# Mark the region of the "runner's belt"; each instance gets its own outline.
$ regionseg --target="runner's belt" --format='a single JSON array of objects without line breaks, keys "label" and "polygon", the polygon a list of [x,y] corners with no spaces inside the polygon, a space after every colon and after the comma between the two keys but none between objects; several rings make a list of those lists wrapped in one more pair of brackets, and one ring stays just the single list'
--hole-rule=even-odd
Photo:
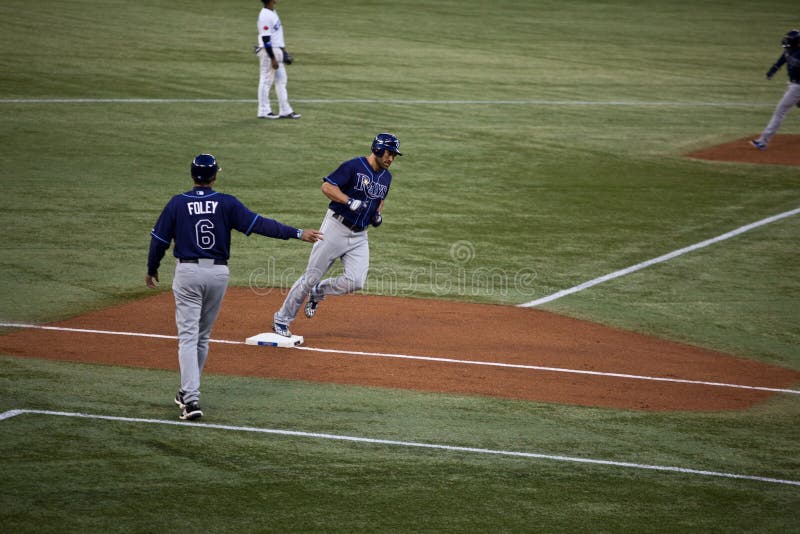
[{"label": "runner's belt", "polygon": [[[195,263],[195,264],[199,263],[199,259],[195,258],[194,259],[188,258],[180,258],[177,260],[181,263]],[[216,265],[227,265],[227,260],[223,259],[214,259],[213,262]],[[209,258],[202,258],[205,259],[211,259]]]},{"label": "runner's belt", "polygon": [[354,232],[359,232],[363,231],[367,228],[349,224],[343,216],[339,214],[334,213],[332,216],[333,218],[341,223],[350,230]]}]

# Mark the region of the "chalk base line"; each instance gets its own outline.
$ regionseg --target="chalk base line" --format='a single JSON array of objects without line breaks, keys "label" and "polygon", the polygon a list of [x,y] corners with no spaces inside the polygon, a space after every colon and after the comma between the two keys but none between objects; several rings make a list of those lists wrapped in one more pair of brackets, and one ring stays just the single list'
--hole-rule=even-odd
[{"label": "chalk base line", "polygon": [[490,449],[396,440],[377,439],[365,437],[276,429],[191,422],[85,414],[83,413],[20,409],[14,409],[0,414],[0,421],[27,414],[78,418],[121,422],[191,427],[239,432],[246,432],[294,437],[351,442],[413,448],[420,448],[472,454],[491,455],[514,457],[616,467],[674,473],[690,475],[745,480],[776,484],[796,486],[800,487],[800,481],[775,478],[670,466],[652,465],[627,462],[517,451]]},{"label": "chalk base line", "polygon": [[[332,354],[339,354],[363,357],[390,358],[434,362],[450,364],[473,365],[559,373],[586,375],[608,378],[630,379],[683,384],[691,384],[701,386],[720,387],[796,395],[800,395],[800,390],[705,381],[598,371],[531,365],[425,356],[372,352],[366,352],[337,349],[328,349],[300,346],[296,346],[289,349]],[[178,340],[177,336],[132,332],[111,331],[50,326],[20,323],[0,322],[0,327],[38,329],[64,332],[127,336]],[[245,341],[211,339],[210,342],[215,343],[239,345],[245,345]]]},{"label": "chalk base line", "polygon": [[599,284],[627,275],[653,265],[667,261],[688,253],[734,237],[759,227],[799,214],[800,208],[796,208],[743,226],[723,234],[640,263],[593,279],[575,286],[529,302],[517,305],[521,307],[535,307],[584,290]]}]

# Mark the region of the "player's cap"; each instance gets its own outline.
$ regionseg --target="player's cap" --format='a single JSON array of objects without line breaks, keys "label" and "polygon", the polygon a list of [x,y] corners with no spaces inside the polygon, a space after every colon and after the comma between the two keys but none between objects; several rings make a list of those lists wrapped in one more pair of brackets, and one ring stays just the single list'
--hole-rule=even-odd
[{"label": "player's cap", "polygon": [[388,150],[398,156],[402,156],[399,150],[400,148],[400,141],[396,136],[390,133],[380,133],[375,138],[371,147],[372,152],[379,156],[382,156],[384,150]]},{"label": "player's cap", "polygon": [[786,34],[782,40],[782,46],[785,48],[795,48],[800,47],[800,31],[796,29],[792,29]]},{"label": "player's cap", "polygon": [[191,176],[196,182],[207,183],[214,179],[216,175],[221,169],[218,164],[216,158],[210,154],[198,154],[193,160],[190,167]]}]

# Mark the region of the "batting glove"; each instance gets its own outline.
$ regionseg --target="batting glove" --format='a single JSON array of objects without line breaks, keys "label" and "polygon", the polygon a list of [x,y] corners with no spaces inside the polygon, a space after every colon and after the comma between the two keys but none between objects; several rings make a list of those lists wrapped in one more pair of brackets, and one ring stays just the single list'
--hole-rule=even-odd
[{"label": "batting glove", "polygon": [[364,207],[365,207],[365,205],[364,201],[356,199],[350,198],[348,198],[347,203],[348,206],[351,211],[358,211]]}]

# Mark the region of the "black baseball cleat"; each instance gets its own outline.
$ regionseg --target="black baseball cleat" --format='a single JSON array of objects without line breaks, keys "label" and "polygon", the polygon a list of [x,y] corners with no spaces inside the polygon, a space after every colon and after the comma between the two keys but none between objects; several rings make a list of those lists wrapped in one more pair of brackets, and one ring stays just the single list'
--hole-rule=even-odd
[{"label": "black baseball cleat", "polygon": [[185,405],[183,398],[184,393],[180,388],[176,394],[174,401],[177,406],[182,410],[184,409]]},{"label": "black baseball cleat", "polygon": [[287,325],[282,324],[273,322],[272,329],[273,327],[273,332],[281,336],[286,337],[293,337]]},{"label": "black baseball cleat", "polygon": [[766,144],[756,139],[750,141],[750,144],[757,149],[762,151],[766,149]]},{"label": "black baseball cleat", "polygon": [[182,412],[179,419],[186,420],[194,420],[198,419],[204,415],[200,408],[198,401],[191,401],[182,407]]},{"label": "black baseball cleat", "polygon": [[303,116],[302,115],[294,112],[280,116],[281,119],[299,119]]},{"label": "black baseball cleat", "polygon": [[273,112],[270,112],[266,115],[259,115],[258,118],[261,119],[278,119],[279,117],[278,115]]},{"label": "black baseball cleat", "polygon": [[315,286],[310,292],[306,303],[304,309],[304,313],[307,318],[313,318],[315,315],[319,304],[325,297],[324,295],[317,292],[318,286]]}]

